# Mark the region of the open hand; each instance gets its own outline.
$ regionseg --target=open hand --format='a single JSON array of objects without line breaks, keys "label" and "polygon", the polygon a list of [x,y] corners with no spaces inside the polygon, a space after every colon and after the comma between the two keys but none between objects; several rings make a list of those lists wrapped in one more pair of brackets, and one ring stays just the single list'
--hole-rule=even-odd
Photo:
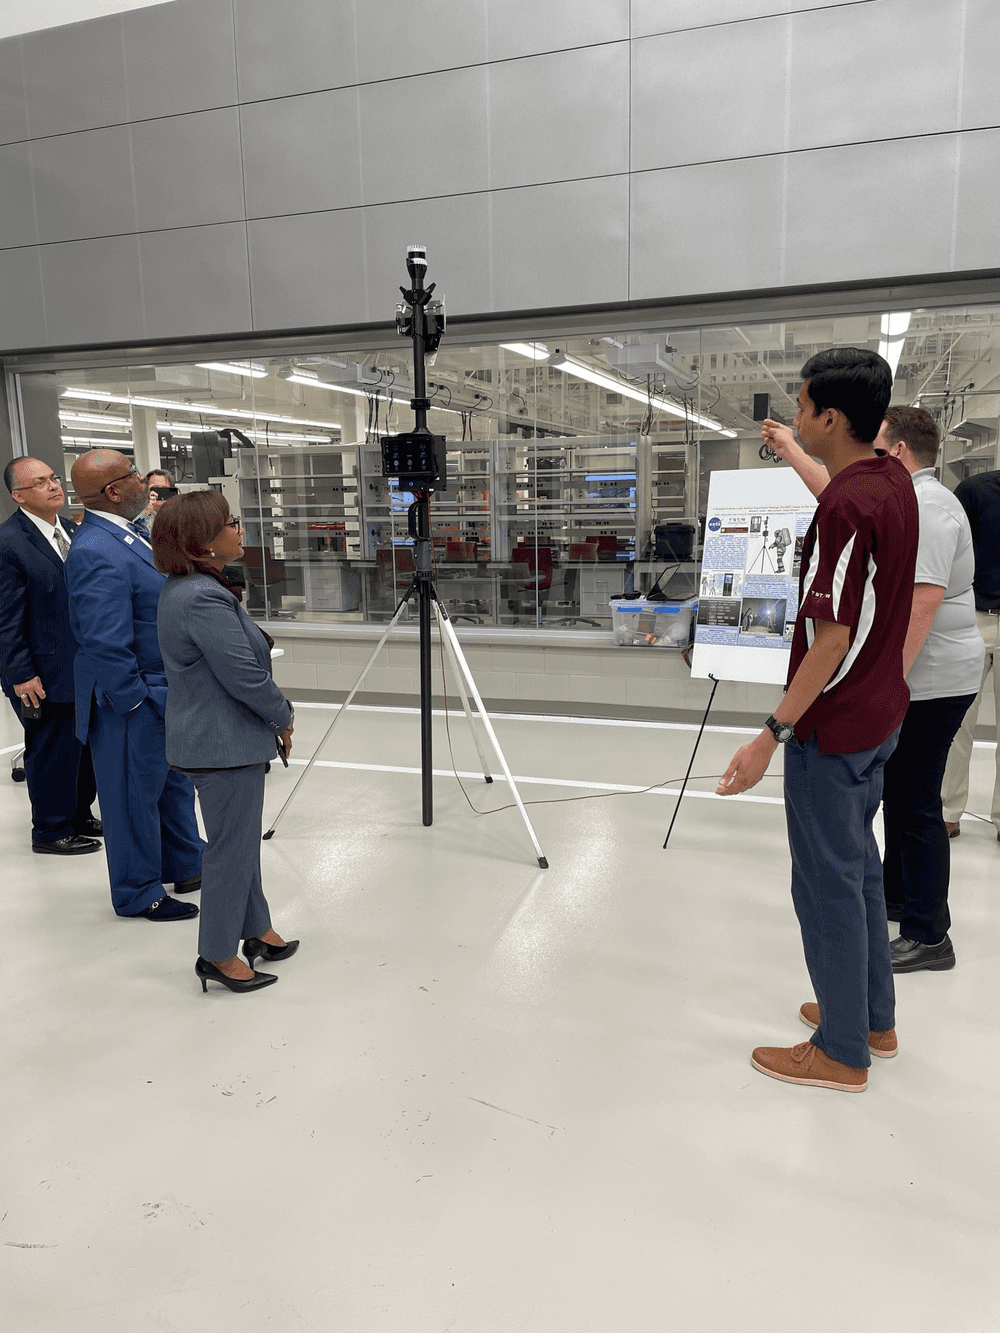
[{"label": "open hand", "polygon": [[734,755],[716,790],[716,794],[723,796],[739,794],[753,787],[762,779],[777,747],[777,742],[769,731],[764,731],[751,742],[740,747]]}]

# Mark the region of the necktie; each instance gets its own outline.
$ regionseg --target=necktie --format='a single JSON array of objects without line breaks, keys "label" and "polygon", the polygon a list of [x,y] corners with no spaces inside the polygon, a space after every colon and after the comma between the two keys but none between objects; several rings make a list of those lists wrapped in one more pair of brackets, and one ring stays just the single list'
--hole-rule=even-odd
[{"label": "necktie", "polygon": [[67,558],[70,548],[70,544],[60,524],[56,523],[54,530],[54,541],[59,554],[64,562]]},{"label": "necktie", "polygon": [[129,524],[130,528],[138,535],[148,541],[150,538],[150,533],[143,519],[139,517]]}]

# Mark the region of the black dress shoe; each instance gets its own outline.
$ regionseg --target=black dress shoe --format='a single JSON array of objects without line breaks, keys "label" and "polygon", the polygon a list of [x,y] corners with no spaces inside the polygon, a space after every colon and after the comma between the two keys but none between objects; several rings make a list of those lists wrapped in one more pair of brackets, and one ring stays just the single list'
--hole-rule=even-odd
[{"label": "black dress shoe", "polygon": [[900,937],[890,941],[893,973],[903,973],[921,970],[951,970],[957,963],[952,943],[947,933],[941,942],[934,944],[926,944]]},{"label": "black dress shoe", "polygon": [[283,960],[291,956],[297,951],[300,942],[296,940],[287,942],[282,946],[273,946],[255,936],[245,940],[242,946],[242,951],[250,966],[254,967],[254,959],[259,958],[268,963]]},{"label": "black dress shoe", "polygon": [[74,833],[81,836],[89,838],[99,838],[103,837],[103,825],[101,820],[92,817],[74,828]]},{"label": "black dress shoe", "polygon": [[261,989],[276,982],[278,978],[275,974],[257,973],[251,978],[242,979],[229,977],[212,963],[199,956],[196,962],[195,971],[202,984],[203,993],[207,993],[207,980],[211,979],[220,983],[233,992],[240,993]]},{"label": "black dress shoe", "polygon": [[201,889],[202,885],[202,876],[200,873],[179,882],[174,882],[174,889],[175,893],[190,893]]},{"label": "black dress shoe", "polygon": [[66,856],[72,856],[95,852],[101,849],[101,842],[77,834],[73,834],[51,842],[32,841],[32,849],[33,853]]},{"label": "black dress shoe", "polygon": [[199,909],[196,905],[188,903],[181,904],[167,896],[154,902],[143,911],[131,915],[144,918],[154,921],[165,921],[195,918],[199,913]]}]

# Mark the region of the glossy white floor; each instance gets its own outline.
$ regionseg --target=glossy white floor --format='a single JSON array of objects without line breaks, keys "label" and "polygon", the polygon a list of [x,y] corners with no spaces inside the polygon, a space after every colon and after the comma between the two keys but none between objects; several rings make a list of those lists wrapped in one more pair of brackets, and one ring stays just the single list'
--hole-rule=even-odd
[{"label": "glossy white floor", "polygon": [[[811,997],[788,893],[788,860],[777,780],[747,800],[686,799],[668,851],[660,849],[675,800],[655,793],[529,807],[550,868],[540,871],[516,811],[476,818],[452,778],[438,778],[434,827],[419,820],[418,739],[415,714],[365,711],[344,718],[326,756],[345,767],[317,767],[262,856],[276,928],[303,944],[274,987],[249,997],[199,989],[195,925],[118,921],[110,910],[102,855],[65,861],[29,855],[25,788],[0,780],[6,912],[2,986],[3,1158],[0,1283],[10,1333],[295,1329],[352,1333],[696,1333],[988,1332],[1000,1328],[996,1109],[1000,851],[991,825],[966,820],[953,857],[954,972],[906,976],[898,982],[899,1059],[876,1062],[862,1097],[786,1086],[751,1070],[751,1047],[804,1040],[797,1006]],[[693,733],[665,727],[503,718],[497,728],[525,799],[580,796],[580,783],[645,785],[684,773]],[[298,709],[297,755],[307,755],[334,714],[306,705]],[[695,772],[719,774],[740,736],[708,733]],[[993,752],[976,749],[972,809],[987,811]],[[269,778],[267,815],[273,817],[301,768]],[[475,769],[464,719],[452,721],[459,769]],[[504,804],[505,786],[468,782],[478,807]],[[16,740],[16,721],[6,708],[0,746]],[[437,767],[449,764],[443,726],[438,723]]]}]

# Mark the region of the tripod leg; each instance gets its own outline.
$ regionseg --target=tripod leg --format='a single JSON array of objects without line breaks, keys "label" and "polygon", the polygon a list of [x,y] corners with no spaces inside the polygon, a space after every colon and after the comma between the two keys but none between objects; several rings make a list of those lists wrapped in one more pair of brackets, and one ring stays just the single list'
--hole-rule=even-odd
[{"label": "tripod leg", "polygon": [[444,614],[437,600],[433,604],[442,641],[447,647],[460,693],[465,714],[476,748],[486,783],[492,783],[493,779],[490,773],[488,765],[470,708],[466,689],[460,666],[454,658],[451,642],[442,627],[442,618]]},{"label": "tripod leg", "polygon": [[702,721],[681,789],[677,796],[674,812],[663,846],[664,850],[667,847],[681,804],[700,743],[708,718],[719,682],[720,681],[709,673],[709,678],[715,681]]},{"label": "tripod leg", "polygon": [[262,840],[269,840],[273,835],[277,826],[318,757],[321,750],[334,729],[346,712],[391,633],[398,623],[401,617],[413,585],[411,584],[402,598],[393,617],[345,701],[337,712],[313,753],[306,766],[271,825],[268,831],[263,834]]},{"label": "tripod leg", "polygon": [[484,726],[514,798],[526,830],[533,845],[540,868],[548,868],[548,863],[538,842],[517,788],[466,660],[457,639],[451,622],[442,615],[439,619],[439,624],[450,643],[454,659],[460,668]]}]

